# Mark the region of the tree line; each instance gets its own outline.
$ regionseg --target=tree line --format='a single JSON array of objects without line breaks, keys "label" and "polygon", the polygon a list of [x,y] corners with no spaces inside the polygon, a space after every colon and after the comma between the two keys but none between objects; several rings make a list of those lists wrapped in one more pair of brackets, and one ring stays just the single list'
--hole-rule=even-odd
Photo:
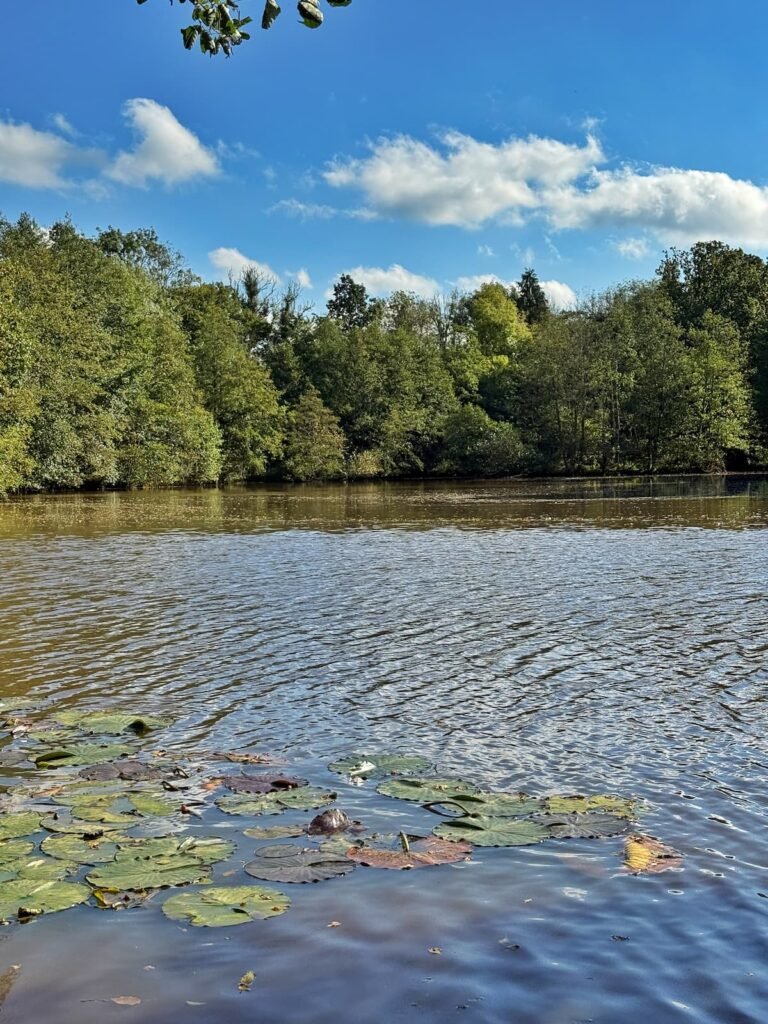
[{"label": "tree line", "polygon": [[14,223],[0,220],[0,491],[208,484],[275,478],[298,481],[393,477],[648,473],[758,468],[765,465],[768,428],[768,264],[758,257],[713,241],[666,254],[654,280],[632,282],[591,297],[573,311],[551,310],[533,270],[512,287],[488,282],[472,293],[425,299],[403,292],[376,299],[347,275],[340,278],[322,315],[305,305],[296,286],[280,293],[254,270],[227,284],[202,282],[151,229],[126,232],[110,228],[87,238],[66,221],[44,230],[26,215]]}]

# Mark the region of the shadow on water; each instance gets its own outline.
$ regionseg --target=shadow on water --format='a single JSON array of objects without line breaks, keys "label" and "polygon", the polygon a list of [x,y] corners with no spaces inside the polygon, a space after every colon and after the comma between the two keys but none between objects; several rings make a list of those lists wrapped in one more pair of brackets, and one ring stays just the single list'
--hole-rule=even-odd
[{"label": "shadow on water", "polygon": [[[651,480],[580,480],[291,487],[21,498],[0,506],[0,695],[33,693],[64,704],[165,712],[176,719],[162,744],[172,750],[250,747],[284,754],[312,782],[328,785],[327,760],[348,751],[412,751],[485,786],[533,791],[636,793],[650,804],[641,827],[684,852],[684,871],[640,879],[623,873],[616,840],[477,851],[473,863],[403,874],[365,870],[316,886],[292,886],[292,910],[279,919],[221,932],[189,929],[165,920],[154,905],[118,914],[83,908],[7,929],[0,937],[0,972],[22,965],[0,1009],[3,1021],[88,1024],[126,1017],[139,1024],[258,1021],[291,1024],[453,1020],[499,1024],[612,1024],[641,1017],[658,1024],[764,1022],[768,1003],[768,915],[766,687],[768,683],[768,487],[764,478],[686,478]],[[391,808],[372,788],[341,785],[341,806],[374,828],[387,829]],[[233,836],[239,823],[212,808],[192,831]],[[237,993],[238,978],[249,969],[257,974],[251,993]],[[120,1008],[107,1000],[126,993],[141,997],[141,1005]],[[240,862],[249,858],[255,845],[241,836]]]}]

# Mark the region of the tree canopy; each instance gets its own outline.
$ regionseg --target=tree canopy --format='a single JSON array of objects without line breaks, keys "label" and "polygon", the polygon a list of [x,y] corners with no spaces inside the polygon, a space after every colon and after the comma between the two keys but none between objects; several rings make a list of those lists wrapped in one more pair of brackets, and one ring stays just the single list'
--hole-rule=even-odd
[{"label": "tree canopy", "polygon": [[[185,48],[190,50],[196,47],[211,56],[223,53],[229,57],[235,48],[251,38],[248,28],[252,25],[254,19],[251,15],[241,16],[241,0],[176,0],[180,4],[190,3],[192,7],[191,22],[181,29],[182,40]],[[323,4],[333,7],[347,7],[353,0],[298,0],[297,10],[301,23],[311,29],[319,28],[324,22]],[[261,19],[261,29],[268,30],[283,11],[277,0],[263,0],[264,4]],[[138,5],[143,5],[148,0],[137,0]]]},{"label": "tree canopy", "polygon": [[426,300],[405,292],[372,299],[362,283],[342,275],[322,312],[303,306],[296,287],[281,293],[252,270],[230,284],[204,282],[189,272],[181,255],[164,244],[152,229],[101,231],[89,239],[66,221],[44,230],[26,215],[14,223],[0,220],[0,491],[211,484],[274,478],[292,480],[536,474],[646,473],[758,468],[765,465],[768,430],[768,263],[715,241],[668,253],[654,279],[623,285],[562,312],[550,308],[532,270],[512,287],[487,282],[473,292]]}]

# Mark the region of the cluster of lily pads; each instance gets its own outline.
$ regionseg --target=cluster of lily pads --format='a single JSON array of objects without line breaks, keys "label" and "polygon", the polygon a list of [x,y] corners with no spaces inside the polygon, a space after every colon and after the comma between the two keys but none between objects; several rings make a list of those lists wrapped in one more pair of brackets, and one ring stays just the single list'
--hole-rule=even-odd
[{"label": "cluster of lily pads", "polygon": [[[279,761],[266,755],[228,752],[171,757],[162,751],[147,751],[147,739],[169,723],[164,719],[112,711],[53,710],[42,715],[23,701],[0,700],[0,728],[8,736],[0,760],[12,774],[0,798],[0,920],[7,923],[86,904],[103,909],[125,909],[141,905],[172,888],[199,886],[167,896],[161,908],[167,917],[196,926],[232,926],[285,913],[291,901],[283,892],[253,884],[213,885],[213,866],[232,860],[237,844],[218,836],[185,835],[191,820],[203,818],[210,810],[246,817],[320,811],[310,822],[246,827],[242,834],[261,843],[243,869],[245,875],[265,882],[308,883],[340,877],[361,866],[399,870],[437,866],[468,860],[474,847],[513,847],[554,840],[625,836],[625,862],[629,871],[647,873],[680,866],[676,850],[630,830],[639,810],[635,800],[612,795],[555,795],[535,797],[520,793],[483,791],[466,779],[431,776],[433,766],[424,757],[393,754],[346,757],[327,766],[350,785],[374,782],[380,795],[421,805],[441,819],[426,834],[376,833],[351,820],[337,806],[337,788],[312,786],[307,780],[274,770]],[[242,765],[239,771],[214,769],[216,761]],[[252,765],[271,765],[272,771],[254,771]],[[274,841],[301,838],[301,844]]]}]

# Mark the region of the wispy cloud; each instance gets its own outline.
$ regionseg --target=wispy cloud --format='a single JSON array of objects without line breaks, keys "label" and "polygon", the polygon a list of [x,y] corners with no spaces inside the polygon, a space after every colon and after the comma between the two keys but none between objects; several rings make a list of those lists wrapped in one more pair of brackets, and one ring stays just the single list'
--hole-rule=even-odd
[{"label": "wispy cloud", "polygon": [[275,285],[282,284],[282,277],[275,271],[267,263],[250,258],[236,248],[219,247],[208,254],[211,265],[222,280],[239,280],[246,270],[253,270],[259,273],[265,279]]},{"label": "wispy cloud", "polygon": [[306,203],[295,198],[286,198],[278,202],[268,209],[268,213],[282,213],[287,216],[304,221],[313,220],[328,220],[338,217],[363,221],[375,220],[378,215],[373,211],[363,208],[341,209],[331,205],[318,203]]}]

